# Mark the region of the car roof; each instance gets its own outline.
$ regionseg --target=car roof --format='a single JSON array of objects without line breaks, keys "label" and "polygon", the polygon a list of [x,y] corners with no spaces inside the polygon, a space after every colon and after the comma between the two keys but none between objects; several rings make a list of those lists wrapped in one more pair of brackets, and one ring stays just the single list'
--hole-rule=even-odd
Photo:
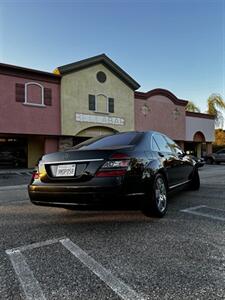
[{"label": "car roof", "polygon": [[150,130],[146,131],[125,131],[114,133],[117,134],[132,133],[148,133],[152,134],[155,133],[165,135],[164,133],[156,131]]}]

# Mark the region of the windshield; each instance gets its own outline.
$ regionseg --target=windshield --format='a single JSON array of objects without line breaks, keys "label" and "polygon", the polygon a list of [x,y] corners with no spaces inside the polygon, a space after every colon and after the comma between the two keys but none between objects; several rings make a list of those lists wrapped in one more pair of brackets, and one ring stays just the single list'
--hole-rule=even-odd
[{"label": "windshield", "polygon": [[103,136],[95,138],[92,138],[88,140],[73,147],[73,149],[86,150],[99,149],[108,148],[112,148],[124,146],[131,146],[136,144],[137,142],[138,136],[139,138],[142,134],[141,133],[133,132],[128,132],[124,133],[121,133],[107,136]]}]

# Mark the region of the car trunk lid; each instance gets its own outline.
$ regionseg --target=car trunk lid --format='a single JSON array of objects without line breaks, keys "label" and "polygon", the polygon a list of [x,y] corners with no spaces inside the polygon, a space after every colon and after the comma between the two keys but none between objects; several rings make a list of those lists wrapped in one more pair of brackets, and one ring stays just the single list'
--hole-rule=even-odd
[{"label": "car trunk lid", "polygon": [[111,147],[106,149],[84,150],[73,150],[48,154],[43,157],[40,163],[40,166],[44,166],[47,175],[42,178],[42,182],[57,181],[86,181],[91,179],[95,175],[98,170],[114,153],[128,150],[133,147],[127,146],[128,147],[123,146],[119,147]]}]

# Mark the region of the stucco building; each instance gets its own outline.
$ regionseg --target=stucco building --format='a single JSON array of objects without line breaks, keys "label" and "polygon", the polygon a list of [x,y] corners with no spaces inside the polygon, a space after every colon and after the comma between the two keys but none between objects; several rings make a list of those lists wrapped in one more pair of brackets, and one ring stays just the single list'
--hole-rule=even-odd
[{"label": "stucco building", "polygon": [[138,83],[133,79],[123,70],[104,54],[98,56],[64,66],[58,67],[58,73],[62,76],[61,81],[61,132],[63,137],[60,140],[60,149],[69,144],[72,145],[86,138],[121,131],[135,130],[134,117],[134,91],[140,87]]},{"label": "stucco building", "polygon": [[8,152],[14,152],[14,155],[24,156],[24,165],[30,167],[34,166],[38,158],[45,153],[57,150],[58,146],[58,139],[61,134],[60,117],[60,76],[45,72],[18,67],[5,64],[0,64],[0,152],[3,163]]},{"label": "stucco building", "polygon": [[201,113],[187,112],[185,108],[188,102],[187,100],[179,99],[172,93],[170,91],[163,89],[155,89],[145,93],[141,92],[135,92],[135,128],[138,130],[148,130],[150,129],[162,132],[166,134],[174,140],[186,151],[192,151],[199,157],[204,154],[212,152],[212,143],[214,140],[214,117],[210,115]]},{"label": "stucco building", "polygon": [[0,63],[0,165],[5,152],[17,152],[17,155],[24,156],[24,166],[33,167],[42,154],[65,149],[90,137],[117,132],[133,130],[155,130],[163,132],[175,140],[186,150],[193,150],[200,156],[202,152],[210,152],[212,143],[214,139],[214,120],[212,116],[204,114],[189,113],[184,110],[188,100],[179,99],[169,91],[162,89],[156,89],[145,93],[136,91],[140,86],[136,81],[104,54],[56,68],[54,74]]}]

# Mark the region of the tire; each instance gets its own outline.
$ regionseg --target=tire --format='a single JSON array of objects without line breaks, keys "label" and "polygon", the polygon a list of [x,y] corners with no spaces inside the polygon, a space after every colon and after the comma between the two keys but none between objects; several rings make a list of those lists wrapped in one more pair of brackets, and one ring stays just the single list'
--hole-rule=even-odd
[{"label": "tire", "polygon": [[160,218],[164,216],[166,214],[167,210],[168,202],[167,191],[167,187],[165,178],[160,174],[157,174],[155,177],[152,185],[149,192],[147,193],[144,205],[143,213],[147,216],[149,217],[151,216]]},{"label": "tire", "polygon": [[200,186],[200,179],[198,169],[194,170],[191,180],[190,185],[190,189],[193,190],[199,190]]}]

